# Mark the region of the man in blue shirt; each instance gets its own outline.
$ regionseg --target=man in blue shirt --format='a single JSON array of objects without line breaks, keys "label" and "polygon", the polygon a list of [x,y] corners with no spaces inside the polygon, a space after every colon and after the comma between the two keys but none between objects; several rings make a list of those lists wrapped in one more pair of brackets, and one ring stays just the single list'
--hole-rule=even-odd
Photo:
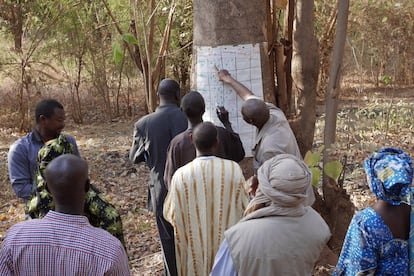
[{"label": "man in blue shirt", "polygon": [[[37,166],[37,157],[39,149],[44,145],[44,143],[52,139],[57,138],[65,126],[65,114],[63,106],[57,101],[53,99],[44,99],[37,104],[35,110],[35,119],[36,125],[33,131],[29,133],[25,136],[19,139],[11,145],[8,155],[8,168],[10,181],[13,189],[17,196],[27,201],[31,194],[33,185],[35,181],[35,174]],[[74,154],[79,155],[77,145],[75,140],[72,136],[66,135],[67,140],[74,146]]]}]

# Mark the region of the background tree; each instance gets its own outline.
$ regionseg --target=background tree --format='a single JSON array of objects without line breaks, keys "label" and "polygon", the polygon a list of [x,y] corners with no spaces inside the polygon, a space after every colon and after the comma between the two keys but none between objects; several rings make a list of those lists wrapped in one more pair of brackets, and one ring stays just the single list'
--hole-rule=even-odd
[{"label": "background tree", "polygon": [[292,125],[298,142],[299,147],[303,156],[306,152],[312,148],[316,117],[315,106],[316,108],[316,94],[319,66],[318,59],[319,61],[318,43],[314,31],[314,1],[298,0],[296,2],[294,17],[293,42],[292,72],[293,86],[292,90],[295,97],[295,121]]},{"label": "background tree", "polygon": [[[327,93],[326,104],[325,102],[326,110],[324,140],[325,149],[323,157],[323,168],[330,161],[332,161],[329,155],[330,150],[335,141],[336,131],[336,120],[338,111],[340,88],[340,81],[342,74],[342,68],[344,52],[348,21],[349,4],[349,0],[338,0],[338,15],[335,39],[330,67],[329,79]],[[337,248],[341,246],[347,230],[347,227],[352,217],[354,209],[353,204],[349,201],[349,197],[341,186],[337,185],[338,179],[333,179],[324,174],[322,187],[324,203],[324,209],[327,214],[326,219],[332,230],[334,238],[331,239],[330,244],[333,248]]]},{"label": "background tree", "polygon": [[[33,102],[33,96],[38,96],[38,92],[32,93],[30,86],[36,85],[35,74],[49,75],[42,69],[46,66],[53,70],[53,66],[49,63],[45,62],[36,62],[36,54],[42,46],[43,41],[51,31],[65,10],[63,4],[58,2],[49,3],[46,1],[19,1],[15,3],[8,1],[2,1],[0,4],[0,10],[3,10],[0,14],[6,25],[7,30],[11,32],[14,38],[14,54],[9,56],[7,63],[11,68],[11,74],[15,79],[18,85],[17,92],[18,97],[19,127],[20,130],[28,129],[32,118],[28,116],[33,107],[28,103]],[[27,36],[27,39],[22,39]]]}]

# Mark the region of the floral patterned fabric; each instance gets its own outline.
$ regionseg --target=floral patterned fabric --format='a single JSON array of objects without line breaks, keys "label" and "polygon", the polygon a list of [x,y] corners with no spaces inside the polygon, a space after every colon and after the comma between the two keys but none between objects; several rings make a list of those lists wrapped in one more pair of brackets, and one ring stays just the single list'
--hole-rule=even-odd
[{"label": "floral patterned fabric", "polygon": [[357,213],[352,220],[349,226],[338,263],[332,275],[409,275],[409,250],[408,241],[399,239],[394,239],[391,231],[379,215],[373,208],[369,207]]},{"label": "floral patterned fabric", "polygon": [[[54,210],[54,204],[52,196],[47,189],[44,174],[47,165],[55,158],[63,154],[74,153],[73,145],[69,143],[64,135],[60,135],[59,137],[48,142],[39,150],[38,157],[38,170],[36,176],[36,185],[31,197],[28,201],[25,208],[26,213],[30,215],[31,218],[41,218],[45,216],[49,210]],[[119,239],[124,246],[124,241],[121,218],[118,212],[112,204],[107,201],[97,188],[90,184],[90,188],[86,194],[84,210],[84,215],[88,218],[91,225],[104,229]]]}]

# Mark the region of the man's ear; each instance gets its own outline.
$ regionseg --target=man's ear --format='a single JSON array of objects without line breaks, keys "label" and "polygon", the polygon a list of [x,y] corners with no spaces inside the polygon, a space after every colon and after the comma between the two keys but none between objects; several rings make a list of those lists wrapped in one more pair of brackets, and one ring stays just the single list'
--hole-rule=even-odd
[{"label": "man's ear", "polygon": [[246,117],[247,121],[246,119],[246,122],[252,125],[254,125],[254,119],[250,117]]},{"label": "man's ear", "polygon": [[46,120],[48,118],[44,115],[40,115],[39,118],[39,123],[40,123]]},{"label": "man's ear", "polygon": [[194,143],[193,142],[193,135],[191,132],[189,136],[190,142]]}]

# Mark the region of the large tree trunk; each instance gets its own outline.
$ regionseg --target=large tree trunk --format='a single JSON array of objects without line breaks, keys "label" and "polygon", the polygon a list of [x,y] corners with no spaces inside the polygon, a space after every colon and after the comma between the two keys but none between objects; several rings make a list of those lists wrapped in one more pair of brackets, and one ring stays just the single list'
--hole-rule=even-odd
[{"label": "large tree trunk", "polygon": [[314,1],[302,0],[297,0],[296,5],[294,25],[292,66],[293,90],[296,97],[296,117],[292,124],[302,156],[312,148],[316,118],[315,108],[316,104],[316,91],[317,87],[319,59],[318,48],[318,42],[314,33]]},{"label": "large tree trunk", "polygon": [[[264,100],[275,103],[275,81],[273,71],[270,64],[269,51],[272,40],[272,34],[268,28],[270,7],[268,2],[256,0],[251,1],[239,0],[215,0],[211,1],[199,0],[193,0],[193,63],[191,77],[191,89],[199,91],[206,100],[206,111],[204,115],[206,119],[220,124],[215,114],[215,105],[224,105],[229,111],[234,130],[239,133],[244,146],[247,158],[251,156],[251,150],[254,142],[252,138],[255,130],[253,126],[249,126],[243,121],[240,111],[242,104],[242,100],[226,86],[216,80],[215,69],[228,69],[238,81],[242,82],[258,96],[263,96]],[[253,173],[252,169],[244,174],[250,177]],[[247,168],[253,168],[250,164]]]},{"label": "large tree trunk", "polygon": [[[197,0],[193,0],[193,7],[194,24],[193,43],[194,47],[201,46],[213,46],[247,44],[259,43],[261,46],[261,61],[263,88],[263,95],[267,101],[275,102],[274,95],[274,78],[270,71],[269,59],[267,53],[268,48],[267,39],[267,17],[266,13],[267,3],[263,1],[256,0],[252,1],[236,0],[217,0],[213,1]],[[194,75],[194,67],[192,72]]]}]

